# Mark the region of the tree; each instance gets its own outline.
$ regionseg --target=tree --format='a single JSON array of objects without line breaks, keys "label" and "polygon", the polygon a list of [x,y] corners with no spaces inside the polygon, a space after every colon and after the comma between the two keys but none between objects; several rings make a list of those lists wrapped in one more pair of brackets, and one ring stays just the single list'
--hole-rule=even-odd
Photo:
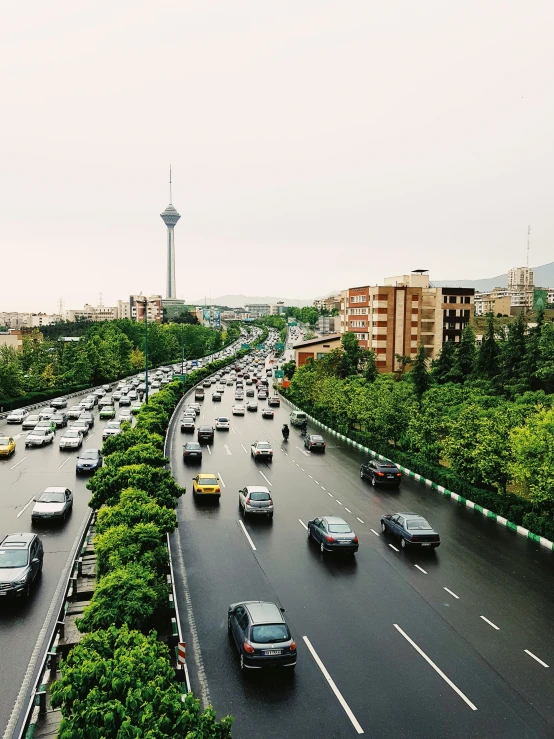
[{"label": "tree", "polygon": [[535,376],[545,391],[551,393],[554,389],[554,323],[545,321],[541,327],[538,343],[538,351],[537,366],[535,372]]},{"label": "tree", "polygon": [[415,388],[417,394],[420,399],[425,391],[429,388],[430,383],[429,374],[427,363],[427,359],[423,343],[420,343],[416,356],[413,362],[412,369],[410,376]]},{"label": "tree", "polygon": [[456,347],[454,341],[445,341],[438,358],[432,361],[432,376],[435,381],[440,384],[453,381],[457,375],[456,370],[457,359],[456,354]]},{"label": "tree", "polygon": [[357,338],[355,334],[351,332],[345,332],[342,336],[341,340],[342,354],[337,370],[340,378],[345,378],[353,375],[357,375],[361,357],[361,349]]},{"label": "tree", "polygon": [[477,364],[478,373],[481,377],[492,378],[498,374],[498,366],[499,348],[496,339],[496,330],[493,313],[487,314],[487,326],[478,355]]},{"label": "tree", "polygon": [[499,358],[500,371],[499,378],[504,386],[516,384],[520,390],[523,385],[528,387],[528,378],[524,378],[524,371],[527,343],[526,335],[527,325],[524,314],[520,313],[509,327],[508,332],[507,340],[503,342],[500,353]]},{"label": "tree", "polygon": [[294,375],[296,371],[296,364],[294,360],[291,360],[283,365],[282,368],[285,377],[287,377],[290,381]]},{"label": "tree", "polygon": [[365,359],[364,377],[367,382],[374,383],[378,375],[378,372],[376,364],[376,357],[375,352],[373,350],[366,352]]},{"label": "tree", "polygon": [[175,482],[170,470],[143,464],[135,464],[116,468],[107,465],[98,470],[86,485],[93,494],[88,504],[97,511],[103,505],[116,505],[120,498],[121,492],[127,488],[137,488],[149,492],[152,500],[163,506],[170,508],[175,508],[179,497],[186,491]]},{"label": "tree", "polygon": [[404,374],[406,367],[413,362],[411,357],[407,355],[402,355],[397,353],[395,356],[396,363],[398,364],[398,370],[394,370],[397,374],[399,380]]},{"label": "tree", "polygon": [[118,502],[115,506],[101,508],[98,512],[96,526],[96,534],[102,534],[111,528],[123,525],[127,528],[131,528],[141,523],[153,523],[162,534],[172,532],[177,526],[177,518],[174,510],[158,505],[147,492],[134,488],[127,488],[122,491]]},{"label": "tree", "polygon": [[141,443],[130,447],[124,451],[115,452],[105,457],[106,464],[113,467],[119,467],[137,464],[145,464],[156,467],[162,467],[170,462],[155,445],[148,443]]},{"label": "tree", "polygon": [[476,347],[475,333],[473,327],[468,323],[462,333],[456,357],[456,363],[457,375],[463,382],[472,376],[475,370],[476,358],[477,354]]},{"label": "tree", "polygon": [[554,409],[540,408],[538,412],[528,417],[523,425],[512,429],[510,436],[511,458],[509,465],[509,470],[514,481],[520,485],[523,491],[532,503],[552,512],[554,505]]},{"label": "tree", "polygon": [[0,346],[0,401],[2,401],[17,397],[23,394],[24,388],[24,379],[17,350],[12,347],[4,346]]},{"label": "tree", "polygon": [[86,634],[62,662],[61,677],[52,687],[52,707],[61,707],[62,720],[58,733],[58,739],[82,739],[86,737],[102,737],[106,739],[122,739],[126,737],[142,737],[150,739],[163,739],[171,737],[194,737],[198,739],[231,739],[232,718],[227,717],[217,722],[211,705],[202,712],[199,701],[190,692],[184,700],[179,687],[175,680],[168,647],[158,640],[155,633],[144,635],[125,626],[118,629],[111,625],[108,629]]},{"label": "tree", "polygon": [[102,534],[96,534],[94,541],[94,547],[97,563],[97,575],[102,577],[111,571],[138,561],[143,566],[161,575],[165,573],[169,563],[167,547],[163,545],[161,532],[154,523],[145,523],[141,522],[132,527],[121,525],[110,528]]},{"label": "tree", "polygon": [[139,371],[145,368],[145,355],[143,351],[136,346],[131,352],[130,358],[130,362],[131,366],[134,371]]}]

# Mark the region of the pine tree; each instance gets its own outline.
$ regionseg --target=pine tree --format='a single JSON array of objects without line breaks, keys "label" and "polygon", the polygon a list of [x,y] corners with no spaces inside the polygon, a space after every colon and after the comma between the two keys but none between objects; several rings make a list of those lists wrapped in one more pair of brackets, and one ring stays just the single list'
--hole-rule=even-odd
[{"label": "pine tree", "polygon": [[478,355],[477,362],[477,367],[478,373],[481,377],[492,378],[496,376],[499,370],[498,365],[498,359],[500,350],[496,338],[496,330],[493,313],[487,313],[487,326]]},{"label": "pine tree", "polygon": [[442,349],[437,359],[432,362],[432,376],[434,380],[440,384],[447,382],[452,381],[452,376],[456,363],[456,352],[455,343],[451,341],[447,341],[443,345]]},{"label": "pine tree", "polygon": [[474,373],[476,363],[477,353],[474,328],[468,324],[463,330],[460,343],[458,347],[456,366],[462,382],[464,381]]},{"label": "pine tree", "polygon": [[503,343],[500,355],[500,377],[503,385],[519,383],[524,379],[524,364],[526,353],[526,335],[527,325],[525,317],[522,311],[516,318],[509,328],[507,340]]},{"label": "pine tree", "polygon": [[430,380],[427,362],[427,358],[425,354],[425,349],[422,343],[420,343],[416,356],[413,362],[412,369],[410,376],[414,384],[417,395],[421,398],[424,392],[429,388]]},{"label": "pine tree", "polygon": [[376,365],[376,357],[374,351],[368,351],[366,357],[366,361],[364,373],[364,377],[368,382],[372,383],[376,380],[378,373]]}]

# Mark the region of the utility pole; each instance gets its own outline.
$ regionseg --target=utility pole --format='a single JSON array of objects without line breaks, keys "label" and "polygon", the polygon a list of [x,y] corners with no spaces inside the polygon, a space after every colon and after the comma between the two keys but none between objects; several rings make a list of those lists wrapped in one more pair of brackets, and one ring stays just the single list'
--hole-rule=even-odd
[{"label": "utility pole", "polygon": [[148,299],[146,296],[141,299],[136,299],[136,302],[144,305],[144,312],[145,334],[145,403],[148,404],[149,396],[148,362],[148,314],[147,310],[148,306]]}]

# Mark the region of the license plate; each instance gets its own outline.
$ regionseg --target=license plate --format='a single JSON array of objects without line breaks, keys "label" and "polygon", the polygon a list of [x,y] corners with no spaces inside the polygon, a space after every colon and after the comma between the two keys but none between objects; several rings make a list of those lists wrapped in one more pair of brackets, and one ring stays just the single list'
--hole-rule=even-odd
[{"label": "license plate", "polygon": [[347,544],[351,543],[350,540],[340,540],[340,543],[343,544]]},{"label": "license plate", "polygon": [[4,596],[8,594],[5,592],[0,592],[0,596]]},{"label": "license plate", "polygon": [[267,650],[263,652],[266,655],[280,655],[282,652],[282,650]]},{"label": "license plate", "polygon": [[427,542],[423,542],[422,541],[421,546],[431,546],[431,543]]},{"label": "license plate", "polygon": [[388,477],[386,478],[393,479],[395,476],[391,474],[390,474],[386,476]]}]

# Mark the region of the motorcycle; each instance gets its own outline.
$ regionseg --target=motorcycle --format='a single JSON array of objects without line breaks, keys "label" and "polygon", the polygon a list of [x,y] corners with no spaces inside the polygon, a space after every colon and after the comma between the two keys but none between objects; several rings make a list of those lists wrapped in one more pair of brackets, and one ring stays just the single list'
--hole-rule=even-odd
[{"label": "motorcycle", "polygon": [[282,430],[283,439],[286,441],[288,441],[290,431],[289,431],[288,427],[283,427]]}]

